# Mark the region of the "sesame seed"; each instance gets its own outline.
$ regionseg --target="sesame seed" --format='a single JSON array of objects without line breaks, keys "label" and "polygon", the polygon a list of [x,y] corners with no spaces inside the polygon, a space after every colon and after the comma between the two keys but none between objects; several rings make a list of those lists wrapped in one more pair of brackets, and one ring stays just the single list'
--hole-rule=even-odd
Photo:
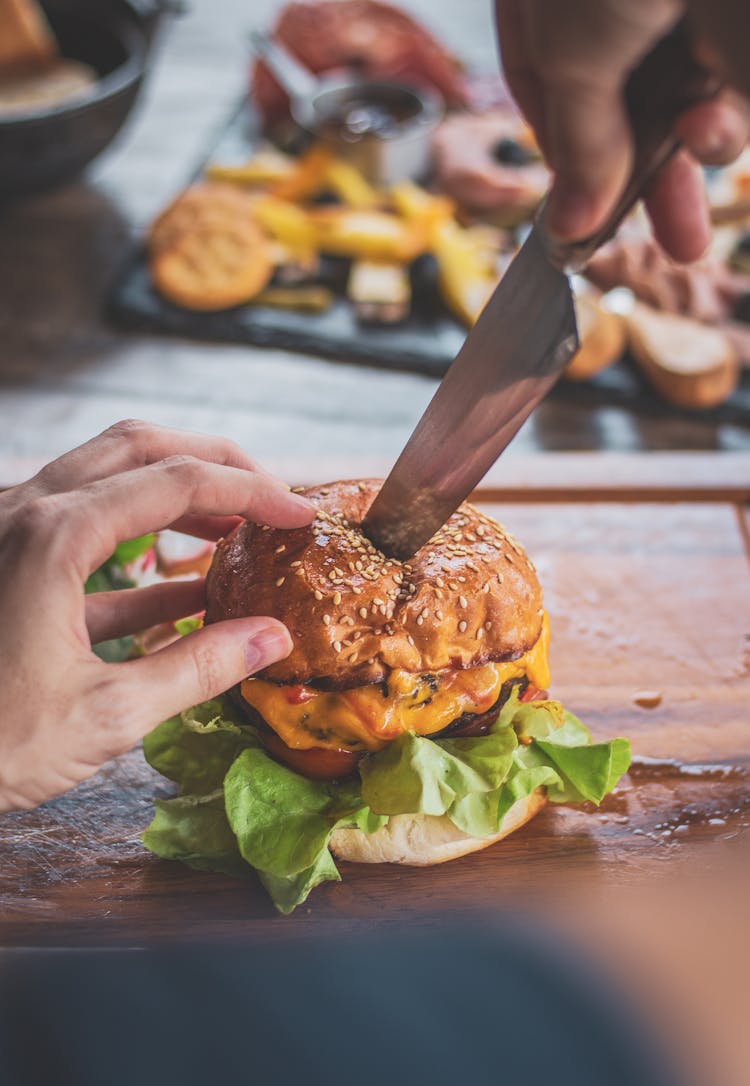
[{"label": "sesame seed", "polygon": [[336,607],[341,603],[342,597],[340,592],[336,591],[333,596],[333,603]]},{"label": "sesame seed", "polygon": [[331,616],[328,614],[324,614],[322,617],[323,624],[327,626],[330,625],[331,621]]},{"label": "sesame seed", "polygon": [[357,484],[357,487],[360,492],[364,492],[366,488],[365,489],[365,485],[362,481]]},{"label": "sesame seed", "polygon": [[355,586],[351,586],[351,589],[353,593],[358,595],[361,594],[361,590],[362,591],[359,587]]},{"label": "sesame seed", "polygon": [[325,488],[321,488],[320,493],[320,495],[324,496],[328,496],[330,492],[329,489]]},{"label": "sesame seed", "polygon": [[277,579],[275,583],[277,587],[281,587],[283,584],[285,580],[285,576],[282,576]]},{"label": "sesame seed", "polygon": [[458,587],[458,584],[454,581],[450,582],[449,583],[449,589],[453,591],[457,591]]},{"label": "sesame seed", "polygon": [[334,567],[334,571],[337,576],[339,577],[343,577],[344,575],[344,571],[337,567]]},{"label": "sesame seed", "polygon": [[498,572],[496,576],[499,583],[503,583],[504,581],[504,576],[502,573]]},{"label": "sesame seed", "polygon": [[270,529],[270,525],[261,525],[261,530],[264,531],[269,531]]},{"label": "sesame seed", "polygon": [[284,544],[280,544],[275,550],[275,554],[279,554],[283,553],[286,549],[286,545]]},{"label": "sesame seed", "polygon": [[297,560],[290,563],[290,568],[296,569],[300,567],[302,565],[301,561]]},{"label": "sesame seed", "polygon": [[490,589],[490,582],[486,582],[483,586],[483,591],[485,594],[489,593]]},{"label": "sesame seed", "polygon": [[342,645],[340,641],[334,641],[333,643],[333,647],[335,652],[340,653],[342,649]]},{"label": "sesame seed", "polygon": [[490,621],[486,621],[484,625],[484,627],[488,632],[492,627],[492,622]]},{"label": "sesame seed", "polygon": [[305,570],[304,572],[304,568],[300,566],[299,568],[295,569],[295,575],[302,576],[304,576]]},{"label": "sesame seed", "polygon": [[483,636],[484,632],[483,628],[479,627],[476,632],[475,636],[477,640],[481,640]]},{"label": "sesame seed", "polygon": [[485,533],[485,528],[481,525],[476,528],[476,534],[481,538]]},{"label": "sesame seed", "polygon": [[357,662],[358,658],[358,652],[354,651],[356,652],[352,653],[349,659],[349,662],[353,664]]},{"label": "sesame seed", "polygon": [[331,570],[328,574],[328,579],[332,581],[336,580],[336,574],[334,570]]},{"label": "sesame seed", "polygon": [[443,579],[441,577],[437,577],[435,580],[435,584],[438,589],[442,589],[445,587],[445,583]]},{"label": "sesame seed", "polygon": [[466,583],[466,579],[464,576],[460,575],[459,574],[458,581],[461,583]]},{"label": "sesame seed", "polygon": [[468,605],[467,599],[463,596],[459,596],[459,604],[462,609],[466,609]]},{"label": "sesame seed", "polygon": [[440,610],[436,610],[435,613],[436,618],[440,621],[442,621],[444,616],[442,611]]},{"label": "sesame seed", "polygon": [[416,646],[413,638],[411,634],[410,634],[408,636],[407,634],[407,639],[408,643],[412,646]]},{"label": "sesame seed", "polygon": [[314,595],[315,599],[319,601],[323,599],[323,593],[316,589],[314,593]]},{"label": "sesame seed", "polygon": [[379,608],[379,611],[381,615],[385,616],[387,613],[387,609],[385,605],[386,604],[381,604]]},{"label": "sesame seed", "polygon": [[422,615],[421,614],[417,617],[416,621],[419,626],[423,625],[424,620]]},{"label": "sesame seed", "polygon": [[461,620],[458,625],[458,628],[461,633],[465,632],[467,628],[467,622],[463,620]]},{"label": "sesame seed", "polygon": [[514,560],[512,554],[506,551],[505,556],[505,557],[508,562],[513,563]]},{"label": "sesame seed", "polygon": [[350,626],[354,626],[354,619],[350,616],[344,616],[341,620],[342,625]]}]

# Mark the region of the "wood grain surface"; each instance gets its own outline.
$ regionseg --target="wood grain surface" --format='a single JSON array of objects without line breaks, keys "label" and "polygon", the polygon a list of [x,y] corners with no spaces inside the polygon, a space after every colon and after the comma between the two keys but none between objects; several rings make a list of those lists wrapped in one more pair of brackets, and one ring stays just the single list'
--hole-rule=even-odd
[{"label": "wood grain surface", "polygon": [[[345,930],[385,917],[407,921],[472,905],[491,907],[562,890],[570,877],[606,887],[641,878],[657,865],[681,859],[701,865],[711,841],[733,839],[750,825],[750,570],[747,529],[733,503],[676,500],[670,503],[486,504],[526,545],[538,566],[552,620],[552,691],[587,722],[597,737],[625,734],[632,738],[637,766],[600,810],[547,808],[529,825],[498,846],[439,868],[419,869],[341,865],[343,883],[323,886],[288,920],[277,917],[252,874],[242,881],[201,873],[152,857],[138,840],[150,818],[152,796],[167,793],[165,784],[134,750],[69,795],[32,812],[6,815],[0,828],[0,945],[143,943],[151,938],[291,934],[334,924]],[[639,708],[633,697],[646,688],[662,698],[657,708]]]}]

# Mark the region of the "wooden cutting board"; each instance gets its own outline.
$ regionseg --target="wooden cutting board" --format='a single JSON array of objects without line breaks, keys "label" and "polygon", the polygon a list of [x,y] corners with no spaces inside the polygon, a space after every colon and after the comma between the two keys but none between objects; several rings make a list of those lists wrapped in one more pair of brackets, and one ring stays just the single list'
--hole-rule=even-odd
[{"label": "wooden cutting board", "polygon": [[[607,887],[648,874],[654,866],[683,859],[701,865],[713,840],[737,838],[750,823],[750,462],[740,457],[558,457],[549,454],[524,463],[510,458],[489,479],[478,500],[524,542],[538,566],[552,623],[552,690],[600,736],[630,735],[637,766],[600,810],[547,808],[531,824],[497,846],[442,867],[426,869],[340,865],[344,883],[324,885],[290,918],[278,918],[252,874],[242,881],[198,872],[152,857],[138,839],[150,819],[154,794],[166,794],[164,782],[146,765],[138,749],[123,757],[72,793],[35,811],[4,816],[0,822],[0,945],[140,943],[152,937],[290,934],[329,925],[353,929],[387,913],[408,920],[473,905],[490,907],[548,893],[570,875]],[[634,698],[643,689],[660,694],[658,707],[641,708]],[[311,465],[304,475],[320,479],[337,473],[325,465]],[[366,465],[346,465],[348,475]]]}]

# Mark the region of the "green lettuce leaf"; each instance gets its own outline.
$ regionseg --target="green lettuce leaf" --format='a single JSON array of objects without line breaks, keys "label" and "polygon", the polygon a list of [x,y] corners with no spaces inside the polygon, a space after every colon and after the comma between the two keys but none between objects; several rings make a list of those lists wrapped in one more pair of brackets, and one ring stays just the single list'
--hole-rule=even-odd
[{"label": "green lettuce leaf", "polygon": [[234,762],[224,781],[225,800],[228,819],[244,859],[261,872],[280,878],[299,875],[317,864],[328,845],[333,830],[339,826],[355,825],[371,833],[387,820],[378,818],[366,809],[356,780],[337,783],[309,780],[273,760],[261,748],[242,751]]},{"label": "green lettuce leaf", "polygon": [[143,741],[147,759],[157,770],[180,786],[182,794],[174,799],[157,801],[155,818],[144,836],[144,843],[159,855],[200,867],[236,872],[246,863],[255,868],[278,910],[289,913],[320,883],[340,878],[328,846],[335,828],[355,826],[370,834],[386,823],[391,815],[414,813],[448,816],[462,831],[478,837],[494,835],[513,804],[543,786],[552,802],[599,802],[629,767],[630,749],[626,739],[593,744],[589,731],[556,701],[521,703],[515,689],[486,736],[433,740],[408,733],[360,762],[360,777],[334,783],[309,780],[273,760],[227,699],[219,698],[165,721]]},{"label": "green lettuce leaf", "polygon": [[512,764],[512,756],[517,740],[512,728],[497,726],[485,737],[433,741],[407,732],[382,751],[361,761],[362,799],[375,812],[386,815],[420,813],[438,816],[450,812],[456,801],[470,794],[480,794],[492,791],[505,779]]},{"label": "green lettuce leaf", "polygon": [[203,795],[187,795],[165,800],[155,800],[155,817],[142,836],[143,844],[158,856],[165,859],[178,860],[196,869],[215,870],[232,875],[242,874],[246,869],[227,819],[224,804],[223,789]]},{"label": "green lettuce leaf", "polygon": [[284,878],[277,877],[264,872],[259,872],[260,881],[267,891],[278,911],[285,915],[290,914],[297,906],[305,901],[312,890],[325,881],[341,881],[341,876],[327,847],[313,865],[295,875]]},{"label": "green lettuce leaf", "polygon": [[178,784],[183,793],[200,795],[222,787],[225,776],[239,753],[246,748],[260,745],[254,731],[236,723],[231,705],[226,698],[219,698],[205,703],[165,721],[143,739],[144,754],[150,765],[164,776]]}]

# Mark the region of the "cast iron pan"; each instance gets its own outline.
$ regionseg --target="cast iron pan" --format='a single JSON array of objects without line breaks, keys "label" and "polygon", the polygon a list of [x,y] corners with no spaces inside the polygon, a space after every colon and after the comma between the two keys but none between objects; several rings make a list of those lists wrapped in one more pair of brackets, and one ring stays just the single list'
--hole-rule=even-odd
[{"label": "cast iron pan", "polygon": [[159,22],[166,9],[176,10],[170,0],[47,0],[42,0],[42,6],[58,39],[63,55],[90,64],[101,77],[87,94],[71,103],[0,121],[0,200],[19,197],[56,186],[77,176],[114,138],[134,105],[147,65],[151,43]]}]

